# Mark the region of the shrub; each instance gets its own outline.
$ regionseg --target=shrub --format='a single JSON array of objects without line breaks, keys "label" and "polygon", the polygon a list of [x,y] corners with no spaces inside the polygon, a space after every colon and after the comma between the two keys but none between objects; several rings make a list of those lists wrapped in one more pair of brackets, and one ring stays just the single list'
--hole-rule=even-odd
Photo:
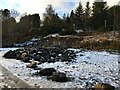
[{"label": "shrub", "polygon": [[77,33],[73,30],[64,30],[66,31],[62,31],[58,34],[63,35],[73,35]]},{"label": "shrub", "polygon": [[100,27],[96,30],[100,32],[106,31],[108,30],[104,27]]}]

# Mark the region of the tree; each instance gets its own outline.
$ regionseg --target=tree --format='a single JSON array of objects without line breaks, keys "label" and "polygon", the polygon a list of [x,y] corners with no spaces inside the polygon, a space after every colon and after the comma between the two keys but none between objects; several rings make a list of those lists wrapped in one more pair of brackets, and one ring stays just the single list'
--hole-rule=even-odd
[{"label": "tree", "polygon": [[62,26],[63,28],[61,29],[65,29],[66,27],[66,21],[67,17],[65,13],[63,15],[62,22]]},{"label": "tree", "polygon": [[66,14],[64,12],[63,17],[64,22],[66,19]]},{"label": "tree", "polygon": [[72,10],[70,14],[70,19],[72,24],[75,24],[75,14],[73,10]]},{"label": "tree", "polygon": [[48,5],[46,9],[45,8],[46,12],[44,14],[44,18],[43,25],[41,33],[42,36],[43,34],[43,36],[48,34],[51,33],[51,32],[53,26],[53,24],[52,19],[54,14],[55,16],[55,11],[53,9],[52,5]]},{"label": "tree", "polygon": [[80,2],[78,7],[76,8],[75,13],[75,23],[76,29],[82,29],[83,27],[83,8],[81,2]]},{"label": "tree", "polygon": [[90,19],[91,9],[89,5],[91,3],[87,2],[86,5],[84,15],[84,29],[86,30],[90,28]]},{"label": "tree", "polygon": [[44,15],[44,19],[41,33],[43,36],[46,35],[60,32],[62,29],[62,21],[58,15],[57,12],[56,14],[52,6],[53,5],[48,5],[48,8],[47,6],[46,11]]},{"label": "tree", "polygon": [[15,18],[21,15],[20,14],[17,10],[12,9],[11,11],[10,9],[10,16]]},{"label": "tree", "polygon": [[40,18],[39,14],[33,14],[35,15],[31,15],[31,24],[32,26],[31,27],[35,29],[41,28],[40,27]]},{"label": "tree", "polygon": [[114,26],[114,11],[115,7],[113,7],[115,6],[111,7],[108,9],[107,18],[107,26],[108,30],[112,31]]},{"label": "tree", "polygon": [[15,30],[15,34],[16,32],[15,37],[18,39],[15,39],[19,42],[21,42],[31,39],[33,37],[39,36],[38,35],[40,27],[40,19],[39,14],[34,14],[32,15],[25,16],[20,19],[20,22],[17,23],[14,30]]},{"label": "tree", "polygon": [[95,30],[101,28],[107,28],[105,26],[107,15],[108,5],[107,7],[107,2],[94,2],[93,4],[93,8],[92,12],[93,10],[92,17],[92,23],[91,21],[92,26]]},{"label": "tree", "polygon": [[10,10],[6,9],[5,8],[2,12],[3,17],[5,18],[9,18],[10,16]]},{"label": "tree", "polygon": [[11,46],[14,42],[15,37],[14,36],[14,30],[16,23],[15,18],[11,17],[10,14],[10,10],[6,9],[2,10],[0,10],[0,11],[2,14],[1,13],[0,17],[2,17],[2,47],[9,46]]},{"label": "tree", "polygon": [[3,19],[2,22],[2,43],[3,47],[6,46],[11,46],[14,42],[16,37],[15,36],[14,27],[15,29],[16,22],[14,18],[12,17],[11,17],[7,19]]},{"label": "tree", "polygon": [[118,30],[119,32],[120,28],[120,0],[117,6],[116,4],[116,30]]},{"label": "tree", "polygon": [[74,30],[75,30],[75,14],[73,10],[72,10],[70,14],[70,18],[71,24]]},{"label": "tree", "polygon": [[55,14],[55,12],[52,6],[53,5],[48,5],[48,7],[46,9],[46,14],[45,12],[44,17],[48,17],[51,18],[51,16]]},{"label": "tree", "polygon": [[73,9],[70,14],[70,15],[71,16],[67,15],[68,16],[63,19],[64,23],[64,28],[60,33],[60,35],[67,35],[76,34],[74,26],[74,14]]}]

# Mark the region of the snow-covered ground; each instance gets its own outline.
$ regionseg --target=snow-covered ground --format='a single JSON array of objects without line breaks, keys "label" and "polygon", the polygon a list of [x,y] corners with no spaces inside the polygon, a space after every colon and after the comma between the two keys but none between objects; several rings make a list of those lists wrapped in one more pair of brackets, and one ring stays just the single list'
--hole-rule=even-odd
[{"label": "snow-covered ground", "polygon": [[15,50],[19,48],[0,48],[0,51],[4,51]]},{"label": "snow-covered ground", "polygon": [[[17,86],[13,85],[13,81],[7,78],[3,73],[4,71],[3,72],[2,67],[0,67],[0,88],[17,88],[15,87]],[[2,55],[6,52],[10,50],[14,50],[19,48],[0,48],[0,53],[1,53],[0,58],[0,62],[2,62],[0,64],[2,64],[3,59],[1,57],[2,57],[1,54]]]},{"label": "snow-covered ground", "polygon": [[118,70],[119,72],[118,63],[118,58],[120,55],[118,54],[111,54],[107,52],[103,51],[100,52],[96,51],[87,51],[89,50],[78,52],[81,50],[79,49],[71,49],[77,51],[77,57],[75,61],[73,62],[68,63],[66,62],[45,63],[38,65],[38,67],[43,68],[50,68],[50,67],[54,68],[59,71],[62,72],[66,73],[67,75],[68,76],[73,78],[73,80],[68,82],[62,83],[49,80],[45,79],[47,78],[43,76],[42,77],[38,76],[32,76],[33,73],[37,72],[37,70],[29,69],[31,68],[26,68],[26,64],[25,63],[18,60],[10,59],[6,59],[1,57],[3,56],[6,51],[4,50],[0,51],[0,64],[4,65],[6,67],[19,77],[24,80],[29,84],[33,86],[39,87],[42,88],[80,88],[91,87],[95,84],[100,83],[107,83],[111,85],[116,87],[120,87],[120,82],[119,84],[120,79],[118,76]]},{"label": "snow-covered ground", "polygon": [[14,46],[21,47],[32,45],[37,41],[41,39],[39,37],[37,38],[33,38],[23,43],[20,43],[14,44]]}]

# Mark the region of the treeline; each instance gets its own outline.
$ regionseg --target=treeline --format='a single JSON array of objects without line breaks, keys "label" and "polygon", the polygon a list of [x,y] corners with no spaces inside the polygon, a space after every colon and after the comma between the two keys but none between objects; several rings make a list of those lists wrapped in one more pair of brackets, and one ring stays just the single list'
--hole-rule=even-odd
[{"label": "treeline", "polygon": [[11,12],[10,10],[6,9],[0,11],[2,13],[1,18],[2,16],[2,42],[3,46],[9,46],[15,43],[22,42],[23,42],[30,39],[31,38],[39,36],[45,36],[49,34],[51,34],[58,33],[62,35],[71,34],[76,34],[76,30],[77,31],[81,30],[85,32],[94,31],[104,31],[119,30],[120,28],[120,6],[115,6],[109,7],[107,4],[107,2],[94,2],[92,7],[91,8],[88,1],[84,9],[81,2],[79,2],[78,8],[77,6],[75,10],[72,10],[70,14],[64,14],[62,18],[57,14],[52,6],[53,5],[48,5],[45,12],[43,16],[43,20],[41,20],[39,14],[27,15],[21,17],[20,22],[17,23],[15,19],[18,14],[19,14],[18,12],[14,10]]},{"label": "treeline", "polygon": [[52,6],[53,5],[49,5],[46,9],[46,14],[45,12],[44,17],[43,26],[41,28],[41,34],[44,35],[53,33],[68,34],[74,34],[77,32],[74,32],[80,30],[88,32],[89,31],[110,31],[116,29],[114,30],[119,30],[120,28],[120,6],[115,6],[109,7],[107,4],[107,2],[94,2],[92,7],[90,7],[90,3],[88,1],[86,4],[85,8],[83,8],[81,1],[76,9],[71,11],[70,14],[66,15],[64,13],[63,18],[61,18],[57,15],[59,14],[55,12]]},{"label": "treeline", "polygon": [[[23,17],[21,17],[20,22],[17,23],[15,19],[16,15],[14,15],[14,14],[9,11],[11,10],[5,9],[0,11],[2,12],[2,44],[3,48],[5,46],[13,46],[13,44],[22,42],[26,42],[25,41],[30,39],[34,37],[39,35],[40,27],[40,19],[39,14],[29,15],[27,17],[27,15]],[[12,13],[12,17],[11,15]]]}]

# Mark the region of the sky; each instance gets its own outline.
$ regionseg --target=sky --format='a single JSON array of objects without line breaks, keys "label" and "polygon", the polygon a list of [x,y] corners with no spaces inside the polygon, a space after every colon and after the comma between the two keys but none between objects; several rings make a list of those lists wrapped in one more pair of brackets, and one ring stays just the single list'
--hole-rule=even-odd
[{"label": "sky", "polygon": [[[28,15],[29,14],[39,13],[41,18],[44,12],[45,14],[45,9],[47,6],[47,5],[51,4],[56,12],[61,16],[65,13],[68,14],[66,13],[70,13],[70,11],[75,9],[78,5],[78,2],[82,1],[81,2],[84,7],[87,1],[89,1],[91,6],[92,4],[95,0],[0,0],[0,9],[10,9],[8,10],[14,9],[21,13],[22,14],[24,14],[26,11]],[[109,6],[112,6],[117,4],[120,0],[106,0]],[[98,0],[96,1],[100,1],[102,0]]]}]

